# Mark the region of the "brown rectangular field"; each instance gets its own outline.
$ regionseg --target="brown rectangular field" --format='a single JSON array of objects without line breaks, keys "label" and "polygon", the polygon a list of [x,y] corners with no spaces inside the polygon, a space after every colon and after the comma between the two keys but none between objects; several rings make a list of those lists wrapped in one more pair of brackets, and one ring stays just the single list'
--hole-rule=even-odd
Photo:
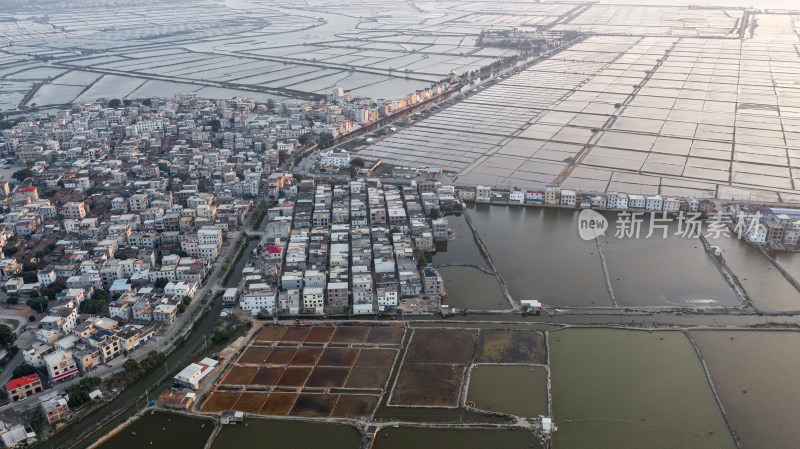
[{"label": "brown rectangular field", "polygon": [[314,366],[324,350],[322,348],[314,347],[300,347],[293,358],[290,363],[291,366]]},{"label": "brown rectangular field", "polygon": [[284,333],[287,328],[281,327],[271,326],[267,326],[261,330],[254,340],[264,342],[270,342],[279,340]]},{"label": "brown rectangular field", "polygon": [[238,363],[249,363],[258,364],[263,363],[272,351],[272,347],[258,346],[249,346],[243,353],[239,358]]},{"label": "brown rectangular field", "polygon": [[391,405],[409,405],[454,407],[458,405],[464,375],[465,367],[460,365],[411,364],[405,363],[400,371],[391,400]]},{"label": "brown rectangular field", "polygon": [[405,358],[405,363],[421,363],[466,364],[471,363],[475,347],[475,333],[471,331],[461,330],[419,329],[415,329]]},{"label": "brown rectangular field", "polygon": [[224,411],[231,410],[234,405],[237,401],[241,393],[212,392],[209,397],[203,405],[201,410],[214,412],[215,411]]},{"label": "brown rectangular field", "polygon": [[343,387],[350,371],[350,368],[320,367],[316,367],[313,371],[306,382],[304,387],[321,387],[325,388],[334,387]]},{"label": "brown rectangular field", "polygon": [[369,335],[370,328],[362,326],[340,326],[342,327],[337,327],[329,342],[334,343],[362,343],[366,340],[368,333]]},{"label": "brown rectangular field", "polygon": [[272,364],[285,365],[289,363],[292,359],[297,351],[297,348],[291,347],[276,347],[267,358],[266,361],[267,364]]},{"label": "brown rectangular field", "polygon": [[327,343],[334,332],[335,328],[333,327],[312,327],[309,332],[305,339],[305,343]]},{"label": "brown rectangular field", "polygon": [[308,327],[289,327],[283,335],[281,339],[282,342],[303,342],[310,331]]},{"label": "brown rectangular field", "polygon": [[259,411],[269,395],[266,393],[242,393],[232,409],[235,410],[250,413],[255,413]]},{"label": "brown rectangular field", "polygon": [[251,381],[251,384],[256,385],[275,385],[282,375],[285,369],[284,367],[261,367]]},{"label": "brown rectangular field", "polygon": [[397,350],[391,349],[361,349],[361,350],[354,366],[356,367],[375,368],[383,368],[387,369],[391,367],[397,354]]},{"label": "brown rectangular field", "polygon": [[233,366],[228,372],[221,383],[231,385],[245,385],[250,383],[258,370],[258,367],[247,367]]},{"label": "brown rectangular field", "polygon": [[544,336],[540,332],[519,330],[490,330],[485,329],[480,331],[476,361],[480,363],[508,363],[547,364],[547,356]]},{"label": "brown rectangular field", "polygon": [[362,368],[356,367],[352,369],[345,385],[346,388],[367,389],[384,388],[389,375],[389,370],[382,368]]},{"label": "brown rectangular field", "polygon": [[295,401],[297,395],[293,393],[271,393],[263,405],[259,412],[260,414],[273,415],[286,415],[292,407]]},{"label": "brown rectangular field", "polygon": [[344,394],[339,396],[339,399],[333,411],[331,416],[355,417],[371,416],[378,403],[378,396],[360,395],[354,395]]},{"label": "brown rectangular field", "polygon": [[312,370],[310,367],[288,367],[277,383],[278,386],[291,387],[297,387],[302,386]]},{"label": "brown rectangular field", "polygon": [[332,394],[299,394],[290,413],[291,415],[306,416],[330,416],[331,413],[337,401],[338,395]]},{"label": "brown rectangular field", "polygon": [[402,340],[404,330],[402,328],[392,327],[372,327],[365,343],[383,345],[399,345]]},{"label": "brown rectangular field", "polygon": [[318,362],[318,366],[324,366],[347,367],[353,366],[354,363],[358,354],[358,350],[349,348],[326,348],[323,353]]}]

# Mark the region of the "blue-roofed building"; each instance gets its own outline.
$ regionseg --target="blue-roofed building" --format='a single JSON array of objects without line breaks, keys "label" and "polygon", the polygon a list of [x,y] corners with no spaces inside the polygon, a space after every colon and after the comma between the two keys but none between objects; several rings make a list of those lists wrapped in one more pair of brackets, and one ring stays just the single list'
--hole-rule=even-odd
[{"label": "blue-roofed building", "polygon": [[437,299],[444,295],[445,290],[443,280],[437,270],[430,265],[422,270],[423,278],[423,288],[426,297],[434,299]]},{"label": "blue-roofed building", "polygon": [[102,359],[104,363],[118,356],[122,353],[122,343],[116,332],[105,329],[98,329],[89,336],[87,340],[90,346],[94,347],[100,350]]}]

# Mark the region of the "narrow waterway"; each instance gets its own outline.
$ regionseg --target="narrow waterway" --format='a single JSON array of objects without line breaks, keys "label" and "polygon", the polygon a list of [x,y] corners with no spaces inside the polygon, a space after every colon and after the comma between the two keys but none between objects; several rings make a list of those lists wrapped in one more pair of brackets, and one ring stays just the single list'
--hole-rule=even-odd
[{"label": "narrow waterway", "polygon": [[[59,448],[68,447],[85,448],[98,437],[107,433],[126,420],[136,412],[138,407],[145,407],[148,399],[155,399],[163,389],[173,384],[171,376],[192,361],[202,348],[204,337],[211,334],[222,309],[221,301],[215,301],[210,310],[197,321],[193,331],[166,359],[162,368],[155,369],[126,388],[117,398],[71,425],[40,445],[44,448],[55,447]],[[243,255],[234,268],[234,273],[229,280],[227,287],[237,284],[241,277],[241,273],[248,260],[247,256],[257,245],[257,241],[250,241],[244,251]],[[118,413],[121,407],[126,410],[112,420],[104,421],[107,417]],[[135,398],[139,398],[136,404],[128,406]],[[171,375],[162,381],[168,371]],[[79,442],[74,441],[80,437],[84,440]],[[148,397],[143,397],[148,390]]]}]

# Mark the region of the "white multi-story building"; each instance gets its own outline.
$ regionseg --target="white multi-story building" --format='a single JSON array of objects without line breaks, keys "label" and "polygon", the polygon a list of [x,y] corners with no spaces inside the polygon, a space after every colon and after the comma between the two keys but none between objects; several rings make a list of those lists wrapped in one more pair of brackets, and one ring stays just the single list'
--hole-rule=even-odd
[{"label": "white multi-story building", "polygon": [[698,212],[699,206],[699,202],[696,198],[692,197],[689,197],[686,199],[687,203],[689,212]]},{"label": "white multi-story building", "polygon": [[57,277],[54,269],[50,268],[42,270],[37,274],[38,282],[42,284],[43,286],[47,286],[56,281]]},{"label": "white multi-story building", "polygon": [[200,229],[197,234],[198,240],[198,244],[207,244],[222,245],[222,231],[214,227],[207,226]]},{"label": "white multi-story building", "polygon": [[618,200],[619,196],[618,193],[614,192],[608,192],[606,195],[606,208],[609,209],[617,209],[618,207]]},{"label": "white multi-story building", "polygon": [[491,201],[491,187],[487,186],[482,186],[478,185],[476,189],[475,202],[487,202]]},{"label": "white multi-story building", "polygon": [[52,381],[55,382],[77,376],[79,374],[77,366],[71,352],[59,350],[45,356],[44,357],[44,364]]},{"label": "white multi-story building", "polygon": [[633,210],[644,210],[646,207],[646,200],[644,196],[636,194],[633,194],[628,196],[628,209]]},{"label": "white multi-story building", "polygon": [[654,212],[657,211],[662,211],[663,207],[663,198],[659,195],[650,195],[646,197],[645,204],[645,210]]},{"label": "white multi-story building", "polygon": [[621,193],[617,195],[616,204],[616,209],[621,210],[627,210],[629,207],[629,198],[627,194]]},{"label": "white multi-story building", "polygon": [[570,207],[575,207],[577,199],[576,192],[573,190],[565,190],[560,190],[560,205]]},{"label": "white multi-story building", "polygon": [[182,281],[178,282],[169,282],[164,288],[165,295],[180,296],[192,296],[196,293],[197,289],[197,284],[194,282],[185,282]]},{"label": "white multi-story building", "polygon": [[163,322],[169,325],[174,324],[176,319],[177,313],[177,306],[172,304],[157,304],[153,309],[152,315],[154,321]]},{"label": "white multi-story building", "polygon": [[276,292],[273,290],[263,290],[259,291],[253,291],[241,296],[239,302],[241,310],[246,311],[250,311],[255,314],[262,310],[271,314],[275,308],[276,300]]},{"label": "white multi-story building", "polygon": [[320,156],[320,165],[324,167],[345,168],[349,168],[350,166],[351,157],[350,153],[344,150],[337,151],[333,150],[327,150],[329,151],[322,152]]},{"label": "white multi-story building", "polygon": [[312,310],[318,314],[322,314],[324,306],[324,289],[320,287],[315,287],[311,288],[307,288],[303,289],[303,308]]},{"label": "white multi-story building", "polygon": [[44,356],[53,351],[53,345],[40,341],[35,341],[29,346],[22,350],[24,362],[35,367],[41,367],[45,365]]}]

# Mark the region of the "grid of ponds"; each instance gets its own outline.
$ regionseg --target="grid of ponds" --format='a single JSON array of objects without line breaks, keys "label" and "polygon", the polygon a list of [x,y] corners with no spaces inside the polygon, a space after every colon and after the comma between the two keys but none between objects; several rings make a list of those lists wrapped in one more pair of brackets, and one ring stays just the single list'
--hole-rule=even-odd
[{"label": "grid of ponds", "polygon": [[[756,14],[744,40],[685,37],[678,33],[656,36],[594,36],[427,119],[361,151],[361,155],[403,165],[432,165],[460,173],[460,182],[536,189],[555,181],[568,188],[603,191],[794,202],[800,200],[797,190],[800,172],[800,110],[796,107],[800,90],[795,81],[800,73],[800,57],[796,51],[798,15]],[[618,10],[623,7],[595,6],[589,9]],[[663,15],[670,8],[649,8]],[[637,18],[646,26],[655,18]]]}]

